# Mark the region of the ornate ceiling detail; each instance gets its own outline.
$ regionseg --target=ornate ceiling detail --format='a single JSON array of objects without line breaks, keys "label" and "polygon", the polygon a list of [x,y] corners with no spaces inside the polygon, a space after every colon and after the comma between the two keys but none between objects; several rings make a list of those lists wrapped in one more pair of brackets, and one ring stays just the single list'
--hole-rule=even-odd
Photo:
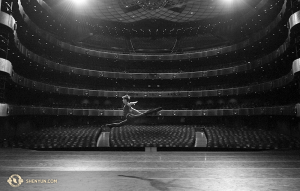
[{"label": "ornate ceiling detail", "polygon": [[119,5],[122,10],[126,13],[138,10],[138,9],[142,9],[149,12],[164,8],[175,12],[181,13],[184,9],[188,0],[119,0]]},{"label": "ornate ceiling detail", "polygon": [[239,3],[229,4],[222,0],[88,0],[88,4],[79,8],[71,9],[70,3],[63,8],[59,2],[64,2],[61,0],[38,0],[41,1],[52,2],[51,7],[60,12],[73,11],[79,17],[87,17],[91,19],[98,19],[108,21],[114,21],[126,23],[131,23],[149,19],[152,20],[158,20],[158,19],[167,21],[181,23],[204,20],[218,17],[235,13],[243,13],[244,15],[255,10],[253,7],[257,6],[261,2],[265,3],[273,0],[238,0]]},{"label": "ornate ceiling detail", "polygon": [[144,9],[150,11],[155,10],[161,8],[162,8],[167,4],[168,0],[137,0],[137,4],[138,4]]}]

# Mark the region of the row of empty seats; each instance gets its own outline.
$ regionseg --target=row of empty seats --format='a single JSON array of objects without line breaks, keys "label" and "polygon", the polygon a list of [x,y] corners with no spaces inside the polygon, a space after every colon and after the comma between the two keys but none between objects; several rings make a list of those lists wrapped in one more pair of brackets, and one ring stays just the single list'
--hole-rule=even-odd
[{"label": "row of empty seats", "polygon": [[[49,85],[56,86],[71,88],[82,89],[96,90],[113,91],[148,91],[152,92],[177,91],[197,91],[216,90],[223,89],[238,88],[248,86],[262,85],[267,82],[276,83],[276,80],[280,80],[284,77],[283,73],[281,78],[271,78],[267,81],[252,81],[254,82],[246,81],[241,81],[234,83],[225,83],[225,81],[221,84],[216,85],[212,85],[206,84],[208,85],[198,83],[196,84],[190,84],[177,80],[176,82],[169,80],[170,84],[154,84],[150,85],[145,83],[146,84],[139,84],[137,83],[133,84],[125,81],[109,80],[96,81],[99,83],[91,83],[91,78],[80,79],[80,77],[71,79],[68,81],[60,81],[56,80],[55,75],[50,76],[49,78],[42,76],[43,72],[34,76],[26,76],[22,74],[15,74],[20,76],[18,82],[21,83],[23,79],[23,77],[28,79],[34,81]],[[284,75],[290,78],[290,75]]]},{"label": "row of empty seats", "polygon": [[193,126],[185,125],[184,126],[180,125],[127,125],[122,127],[116,127],[112,128],[110,136],[110,146],[113,147],[193,147],[195,140],[195,132]]},{"label": "row of empty seats", "polygon": [[27,148],[31,149],[64,148],[88,148],[97,146],[97,140],[102,130],[99,126],[59,126],[57,127],[46,128],[36,131],[32,131],[28,133],[24,133],[14,138],[8,140],[4,140],[0,146],[5,147]]},{"label": "row of empty seats", "polygon": [[207,147],[212,148],[247,149],[273,149],[296,148],[300,149],[300,141],[294,138],[289,137],[285,135],[272,131],[268,131],[263,129],[256,129],[245,127],[238,127],[240,128],[235,127],[215,126],[203,126],[205,132],[207,136]]},{"label": "row of empty seats", "polygon": [[[174,125],[158,124],[144,125],[133,124],[120,127],[115,127],[110,130],[110,147],[183,147],[187,148],[194,147],[195,141],[195,131],[204,131],[207,138],[207,149],[254,149],[258,150],[273,149],[300,149],[300,140],[272,131],[261,129],[255,129],[247,127],[227,127],[223,125]],[[76,148],[90,148],[97,147],[97,141],[102,131],[107,131],[105,127],[85,125],[86,126],[60,126],[42,129],[22,134],[13,138],[7,139],[0,141],[0,147],[9,147],[35,149],[53,149],[57,148],[61,149]]]}]

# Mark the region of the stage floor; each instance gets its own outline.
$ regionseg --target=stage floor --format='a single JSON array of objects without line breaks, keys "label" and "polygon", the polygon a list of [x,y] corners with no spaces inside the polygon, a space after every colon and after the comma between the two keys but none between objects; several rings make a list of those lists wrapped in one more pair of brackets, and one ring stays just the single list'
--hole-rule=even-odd
[{"label": "stage floor", "polygon": [[[62,191],[65,190],[81,190],[85,191],[98,190],[102,191],[111,190],[127,190],[131,191],[138,190],[146,191],[151,190],[159,190],[164,191],[179,190],[183,191],[192,190],[214,191],[216,190],[229,191],[234,190],[239,191],[254,190],[252,191],[269,190],[289,190],[300,191],[300,152],[299,150],[243,152],[151,152],[114,152],[92,151],[39,151],[20,149],[0,149],[0,180],[1,190],[6,191],[27,190],[31,191],[52,190]],[[17,188],[11,186],[7,181],[14,173],[18,175],[25,181]],[[19,178],[15,175],[11,179],[15,178],[16,182],[10,183],[13,185],[20,183]]]}]

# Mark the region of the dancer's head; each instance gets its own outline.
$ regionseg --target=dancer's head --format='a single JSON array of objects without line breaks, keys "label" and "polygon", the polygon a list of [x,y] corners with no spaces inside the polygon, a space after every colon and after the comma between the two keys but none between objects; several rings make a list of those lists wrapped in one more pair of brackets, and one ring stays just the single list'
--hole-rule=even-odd
[{"label": "dancer's head", "polygon": [[122,96],[122,97],[124,105],[125,104],[127,104],[130,100],[130,96],[129,95],[126,95]]}]

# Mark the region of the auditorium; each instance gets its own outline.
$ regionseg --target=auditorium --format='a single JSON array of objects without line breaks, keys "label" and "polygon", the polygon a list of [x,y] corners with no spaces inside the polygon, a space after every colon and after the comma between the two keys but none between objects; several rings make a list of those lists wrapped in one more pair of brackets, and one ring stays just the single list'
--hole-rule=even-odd
[{"label": "auditorium", "polygon": [[180,190],[237,190],[300,190],[300,57],[300,0],[0,0],[0,183],[5,190],[157,190],[165,191]]}]

